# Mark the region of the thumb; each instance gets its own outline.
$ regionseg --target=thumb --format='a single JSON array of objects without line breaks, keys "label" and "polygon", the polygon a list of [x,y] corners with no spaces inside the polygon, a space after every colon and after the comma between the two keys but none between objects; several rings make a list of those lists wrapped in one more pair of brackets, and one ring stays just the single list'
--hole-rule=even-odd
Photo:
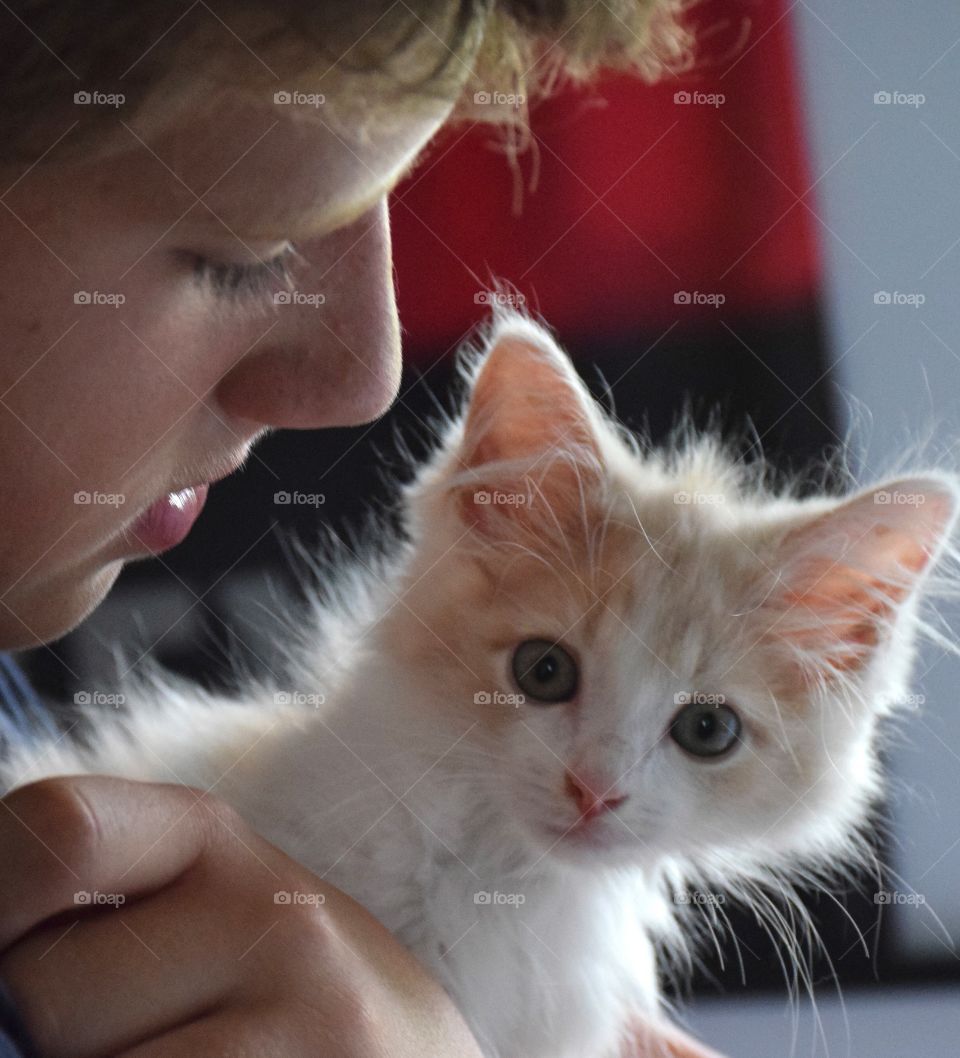
[{"label": "thumb", "polygon": [[623,1058],[724,1058],[724,1056],[669,1023],[645,1020],[636,1022],[632,1027],[630,1043],[623,1053]]}]

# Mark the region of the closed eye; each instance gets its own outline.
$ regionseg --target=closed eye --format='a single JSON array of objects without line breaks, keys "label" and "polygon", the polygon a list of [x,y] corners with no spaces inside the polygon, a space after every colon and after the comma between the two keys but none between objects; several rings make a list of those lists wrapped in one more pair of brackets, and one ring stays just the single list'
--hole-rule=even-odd
[{"label": "closed eye", "polygon": [[194,282],[220,298],[239,300],[256,297],[279,285],[289,290],[294,278],[293,263],[302,259],[291,243],[279,254],[269,260],[250,263],[227,262],[213,259],[197,253],[187,253]]}]

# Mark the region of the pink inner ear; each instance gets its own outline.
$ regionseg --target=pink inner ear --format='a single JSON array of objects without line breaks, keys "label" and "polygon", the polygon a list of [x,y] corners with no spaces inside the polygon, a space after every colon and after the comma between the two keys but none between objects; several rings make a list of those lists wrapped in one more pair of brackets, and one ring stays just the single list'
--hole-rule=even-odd
[{"label": "pink inner ear", "polygon": [[506,336],[499,341],[489,354],[474,385],[465,431],[463,460],[465,465],[475,467],[497,461],[545,452],[558,444],[596,446],[584,393],[570,365],[560,352],[538,348],[529,341],[516,336]]},{"label": "pink inner ear", "polygon": [[[527,503],[501,506],[495,513],[513,515],[523,520],[538,508],[544,521],[549,517],[542,510],[546,502],[560,525],[575,515],[580,519],[583,486],[596,473],[583,458],[586,453],[599,458],[599,448],[591,419],[591,401],[566,357],[556,347],[539,347],[524,336],[504,335],[491,350],[475,382],[465,426],[461,458],[462,467],[478,469],[498,462],[530,458],[530,475],[519,474],[512,487],[527,498]],[[460,491],[458,498],[464,520],[483,529],[491,520],[491,505],[475,503],[476,492],[494,493],[500,486],[480,484]]]},{"label": "pink inner ear", "polygon": [[862,668],[881,638],[883,628],[910,594],[929,565],[953,519],[955,499],[939,482],[900,482],[900,496],[910,487],[923,499],[909,508],[878,504],[875,495],[891,495],[886,491],[860,496],[790,533],[783,542],[785,588],[770,601],[777,612],[770,634],[799,648],[820,676]]},{"label": "pink inner ear", "polygon": [[822,663],[837,671],[857,669],[865,662],[867,649],[877,646],[881,627],[892,615],[894,608],[906,597],[907,589],[901,584],[893,584],[851,568],[821,560],[811,565],[809,587],[787,589],[782,600],[795,611],[785,621],[782,636],[804,649],[818,652]]}]

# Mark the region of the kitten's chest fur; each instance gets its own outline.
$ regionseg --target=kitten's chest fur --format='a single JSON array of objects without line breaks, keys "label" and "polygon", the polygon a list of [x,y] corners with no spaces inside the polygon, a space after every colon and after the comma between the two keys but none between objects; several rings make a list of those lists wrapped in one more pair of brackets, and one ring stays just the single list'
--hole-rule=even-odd
[{"label": "kitten's chest fur", "polygon": [[[359,901],[416,954],[451,993],[490,1058],[612,1058],[619,1053],[623,1029],[632,1014],[656,1009],[657,986],[653,948],[643,921],[646,902],[655,900],[638,871],[595,873],[559,867],[547,856],[540,864],[512,849],[506,825],[478,805],[458,804],[440,768],[416,783],[416,790],[398,802],[395,792],[406,790],[416,779],[376,768],[388,785],[371,784],[367,764],[345,756],[335,736],[317,736],[276,753],[286,761],[282,773],[271,764],[269,747],[255,765],[260,774],[284,775],[265,800],[264,782],[254,783],[241,770],[222,792],[269,838],[300,862]],[[370,794],[342,811],[324,811],[366,783]],[[247,791],[257,790],[256,803],[246,803]],[[317,808],[304,804],[304,790]]]},{"label": "kitten's chest fur", "polygon": [[655,978],[649,942],[640,929],[628,886],[598,892],[589,880],[555,875],[523,878],[489,872],[480,880],[464,866],[441,856],[420,871],[420,879],[395,907],[382,913],[398,912],[395,931],[447,987],[474,1028],[487,1053],[505,1058],[555,1058],[615,1055],[628,1014],[642,1008],[644,996],[655,996]]}]

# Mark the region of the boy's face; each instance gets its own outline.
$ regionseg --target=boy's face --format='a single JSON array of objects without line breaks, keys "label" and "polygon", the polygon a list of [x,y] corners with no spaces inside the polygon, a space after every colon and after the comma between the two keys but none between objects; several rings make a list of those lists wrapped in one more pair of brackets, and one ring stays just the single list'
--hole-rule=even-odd
[{"label": "boy's face", "polygon": [[[168,546],[187,531],[198,506],[186,492],[178,506],[163,497],[223,476],[244,459],[253,441],[271,427],[311,428],[362,423],[383,413],[395,395],[400,373],[399,331],[393,292],[386,194],[449,113],[440,101],[430,113],[400,114],[385,133],[347,138],[322,121],[292,122],[291,106],[235,107],[144,143],[131,128],[127,153],[81,167],[58,166],[55,145],[40,165],[6,173],[0,192],[0,480],[0,649],[48,642],[77,623],[103,598],[126,560]],[[287,290],[275,258],[289,239],[304,260],[292,263],[294,294],[274,301],[274,293]],[[198,257],[214,263],[197,271]]]}]

